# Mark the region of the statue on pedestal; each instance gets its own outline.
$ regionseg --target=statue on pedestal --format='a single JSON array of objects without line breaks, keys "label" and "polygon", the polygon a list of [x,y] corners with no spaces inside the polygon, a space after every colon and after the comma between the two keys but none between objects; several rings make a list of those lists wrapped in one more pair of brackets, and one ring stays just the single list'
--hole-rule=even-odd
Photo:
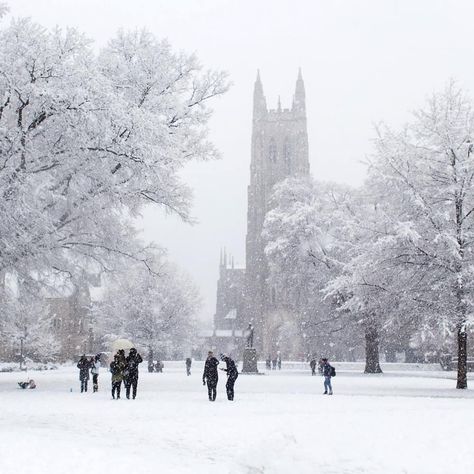
[{"label": "statue on pedestal", "polygon": [[243,354],[243,366],[242,373],[247,373],[254,374],[258,373],[257,362],[257,350],[253,347],[254,341],[254,328],[250,322],[245,332],[246,342],[246,347]]},{"label": "statue on pedestal", "polygon": [[250,322],[246,331],[246,347],[249,348],[253,348],[254,329],[251,323]]}]

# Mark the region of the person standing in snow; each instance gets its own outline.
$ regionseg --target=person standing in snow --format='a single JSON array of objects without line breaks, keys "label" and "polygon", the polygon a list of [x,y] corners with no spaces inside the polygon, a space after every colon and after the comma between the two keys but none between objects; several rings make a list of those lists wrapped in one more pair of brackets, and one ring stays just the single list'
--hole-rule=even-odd
[{"label": "person standing in snow", "polygon": [[130,397],[130,388],[132,388],[132,398],[136,399],[138,380],[138,368],[139,364],[143,362],[142,358],[135,348],[131,348],[128,357],[126,358],[126,362],[125,377],[124,381],[126,390],[126,396],[128,400]]},{"label": "person standing in snow", "polygon": [[209,401],[215,401],[217,393],[216,389],[218,381],[218,373],[217,366],[219,362],[214,356],[213,352],[209,351],[205,364],[203,376],[203,386],[207,382]]},{"label": "person standing in snow", "polygon": [[124,363],[121,360],[119,354],[116,354],[113,360],[110,365],[110,371],[112,375],[112,398],[115,399],[115,394],[117,395],[117,399],[120,399],[121,386],[123,378],[123,374],[125,367]]},{"label": "person standing in snow", "polygon": [[226,369],[220,369],[227,372],[227,381],[226,385],[227,397],[229,401],[233,401],[234,397],[234,384],[238,377],[238,371],[235,363],[233,359],[228,356],[221,354],[220,359],[226,363]]},{"label": "person standing in snow", "polygon": [[185,362],[186,366],[186,370],[187,376],[189,376],[191,375],[191,371],[192,359],[188,357]]},{"label": "person standing in snow", "polygon": [[90,362],[89,361],[86,357],[84,353],[79,360],[77,366],[79,370],[79,379],[81,383],[81,393],[86,392],[87,392],[87,388],[89,377]]},{"label": "person standing in snow", "polygon": [[92,362],[91,369],[93,385],[93,392],[98,392],[98,380],[100,365],[100,354],[97,354],[93,360]]},{"label": "person standing in snow", "polygon": [[124,349],[119,349],[116,354],[120,360],[118,361],[124,365],[126,364],[126,360],[125,351]]},{"label": "person standing in snow", "polygon": [[316,365],[317,363],[315,358],[313,357],[312,356],[310,363],[311,372],[312,376],[316,375]]},{"label": "person standing in snow", "polygon": [[325,390],[323,394],[325,394],[332,395],[333,393],[331,381],[332,376],[336,373],[334,369],[329,363],[327,358],[322,358],[322,373],[324,377],[324,388]]}]

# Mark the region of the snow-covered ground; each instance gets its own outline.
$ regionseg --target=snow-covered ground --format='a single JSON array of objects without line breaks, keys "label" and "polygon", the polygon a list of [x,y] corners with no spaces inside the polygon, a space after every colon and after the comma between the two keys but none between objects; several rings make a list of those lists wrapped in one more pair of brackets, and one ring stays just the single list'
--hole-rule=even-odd
[{"label": "snow-covered ground", "polygon": [[456,391],[453,373],[440,372],[434,367],[387,366],[384,375],[368,376],[359,373],[360,365],[336,364],[339,372],[333,382],[334,397],[322,396],[322,378],[313,376],[299,364],[286,364],[283,370],[260,376],[241,375],[237,381],[235,402],[227,402],[225,395],[225,377],[220,377],[217,402],[210,403],[201,381],[202,363],[194,362],[192,377],[186,377],[184,363],[166,363],[164,374],[151,374],[141,371],[138,398],[134,400],[112,400],[109,392],[110,376],[105,371],[100,375],[100,393],[79,394],[78,370],[70,366],[54,371],[30,373],[39,387],[35,390],[20,390],[16,383],[23,375],[18,373],[0,373],[0,473],[5,474],[38,473],[60,474],[183,473],[310,474],[388,473],[443,474],[474,472],[474,391]]}]

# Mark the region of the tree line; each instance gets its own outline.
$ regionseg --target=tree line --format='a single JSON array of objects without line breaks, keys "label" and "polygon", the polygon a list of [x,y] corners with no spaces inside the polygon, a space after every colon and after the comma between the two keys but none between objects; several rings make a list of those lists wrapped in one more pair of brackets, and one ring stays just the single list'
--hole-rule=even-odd
[{"label": "tree line", "polygon": [[[148,289],[150,293],[141,300],[141,308],[148,302],[147,313],[155,311],[152,294],[160,300],[159,307],[176,305],[166,315],[179,313],[178,321],[187,317],[197,298],[191,284],[168,261],[162,249],[141,242],[134,223],[144,206],[152,205],[190,221],[191,191],[180,177],[180,170],[190,161],[218,158],[218,152],[208,138],[207,126],[211,113],[208,103],[228,89],[226,75],[222,72],[203,69],[195,55],[174,51],[169,43],[144,30],[120,31],[98,52],[91,40],[74,28],[48,30],[28,18],[13,18],[8,23],[3,2],[0,9],[0,309],[4,316],[0,323],[1,343],[9,345],[26,333],[38,334],[42,326],[45,337],[52,332],[44,295],[64,294],[63,289],[73,285],[83,272],[106,275],[105,281],[135,296]],[[144,288],[132,287],[130,274],[139,275]],[[121,306],[117,319],[123,322],[125,306]],[[52,342],[43,340],[42,347]]]},{"label": "tree line", "polygon": [[434,94],[403,128],[395,130],[384,123],[376,128],[373,153],[367,162],[367,176],[363,186],[355,188],[298,177],[290,178],[275,187],[271,208],[266,217],[264,232],[271,281],[295,316],[301,334],[308,344],[323,347],[329,338],[348,353],[362,341],[366,357],[366,373],[380,373],[379,353],[381,341],[387,353],[401,346],[418,345],[440,352],[453,350],[457,358],[457,388],[467,388],[467,343],[473,308],[474,179],[474,120],[472,99],[453,82],[449,82],[444,91]]}]

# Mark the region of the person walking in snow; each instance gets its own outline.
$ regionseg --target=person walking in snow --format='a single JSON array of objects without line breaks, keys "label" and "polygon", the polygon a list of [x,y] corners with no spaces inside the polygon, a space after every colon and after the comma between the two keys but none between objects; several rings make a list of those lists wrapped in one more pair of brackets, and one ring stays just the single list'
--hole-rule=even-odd
[{"label": "person walking in snow", "polygon": [[226,385],[227,397],[229,401],[234,401],[234,384],[238,377],[238,371],[235,363],[233,359],[228,356],[221,354],[221,360],[226,363],[226,369],[222,368],[221,370],[227,372],[227,381]]},{"label": "person walking in snow", "polygon": [[100,360],[100,354],[97,354],[94,358],[92,362],[91,369],[93,385],[93,392],[98,392],[98,380],[100,365],[101,365]]},{"label": "person walking in snow", "polygon": [[324,394],[332,395],[333,393],[331,381],[331,379],[335,374],[335,369],[329,363],[327,358],[322,358],[322,373],[324,377]]},{"label": "person walking in snow", "polygon": [[203,376],[203,384],[205,386],[207,382],[209,401],[215,401],[217,393],[218,373],[217,366],[219,362],[214,356],[213,352],[209,351],[205,364]]},{"label": "person walking in snow", "polygon": [[191,371],[192,359],[189,357],[187,357],[185,362],[186,366],[186,370],[187,376],[189,376],[191,375]]},{"label": "person walking in snow", "polygon": [[121,386],[123,378],[123,373],[125,369],[125,365],[120,358],[119,354],[116,354],[113,360],[110,365],[110,371],[112,375],[112,380],[111,378],[112,386],[112,398],[115,399],[115,395],[117,395],[117,399],[120,399]]},{"label": "person walking in snow", "polygon": [[87,392],[87,388],[89,377],[90,362],[89,361],[86,357],[84,353],[79,360],[77,366],[79,370],[79,379],[81,383],[81,393],[86,392]]},{"label": "person walking in snow", "polygon": [[128,357],[126,358],[126,362],[125,377],[124,381],[126,390],[126,396],[128,400],[130,397],[130,389],[132,388],[132,399],[136,399],[138,380],[138,368],[139,364],[143,362],[142,358],[135,348],[131,348]]},{"label": "person walking in snow", "polygon": [[316,375],[316,367],[317,363],[315,358],[313,357],[312,357],[310,362],[311,374],[312,376]]}]

